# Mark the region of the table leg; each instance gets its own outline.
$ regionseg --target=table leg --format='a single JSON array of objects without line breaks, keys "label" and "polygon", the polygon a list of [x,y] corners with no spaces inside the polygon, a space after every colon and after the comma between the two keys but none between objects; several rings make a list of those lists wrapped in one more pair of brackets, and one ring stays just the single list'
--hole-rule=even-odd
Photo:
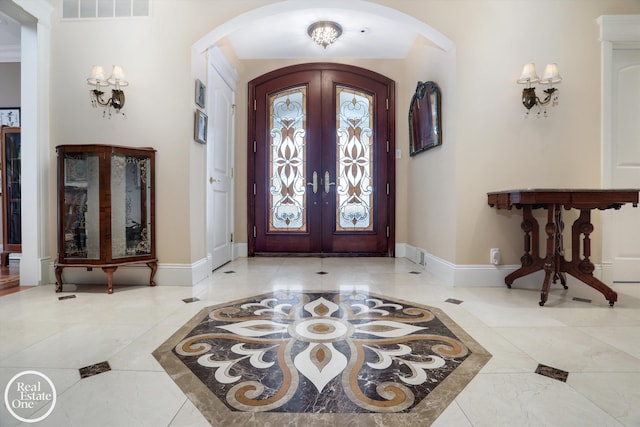
[{"label": "table leg", "polygon": [[539,270],[543,269],[544,259],[539,258],[539,224],[532,214],[532,210],[530,205],[526,205],[522,207],[523,213],[523,220],[520,226],[524,232],[524,254],[521,258],[521,267],[505,277],[505,283],[509,289],[516,278],[522,277]]},{"label": "table leg", "polygon": [[[617,300],[617,293],[598,279],[593,276],[594,265],[590,260],[590,236],[594,228],[590,221],[590,209],[581,210],[579,218],[575,221],[572,227],[572,257],[571,262],[564,262],[562,269],[583,282],[602,293],[609,302],[612,307]],[[584,235],[582,243],[583,254],[584,258],[580,260],[580,235]]]},{"label": "table leg", "polygon": [[542,306],[546,303],[551,280],[556,274],[556,260],[557,254],[556,247],[557,225],[555,222],[556,216],[556,212],[561,206],[554,204],[549,204],[547,211],[548,216],[545,228],[545,233],[547,234],[546,255],[543,266],[545,273],[545,275],[541,291],[541,299],[538,305]]},{"label": "table leg", "polygon": [[565,259],[563,240],[564,222],[562,218],[562,208],[558,205],[555,210],[555,259],[555,268],[552,282],[555,284],[559,278],[564,289],[568,289],[566,278],[566,275],[561,270],[562,263]]}]

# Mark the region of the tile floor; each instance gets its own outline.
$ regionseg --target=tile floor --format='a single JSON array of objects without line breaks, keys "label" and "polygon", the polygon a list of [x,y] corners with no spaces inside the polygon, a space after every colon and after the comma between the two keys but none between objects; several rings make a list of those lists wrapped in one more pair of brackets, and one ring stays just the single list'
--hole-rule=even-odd
[{"label": "tile floor", "polygon": [[[103,287],[74,287],[66,284],[62,294],[55,294],[53,285],[42,286],[0,297],[0,392],[20,371],[33,370],[45,374],[55,385],[58,397],[53,412],[38,424],[22,424],[10,415],[3,402],[0,406],[0,425],[77,426],[207,426],[207,421],[153,357],[151,353],[204,307],[279,289],[310,290],[363,290],[439,308],[494,356],[432,424],[439,427],[492,426],[640,426],[640,412],[640,284],[615,284],[620,299],[612,309],[601,294],[584,285],[570,283],[569,291],[553,286],[546,306],[538,307],[539,291],[523,277],[511,290],[503,286],[462,288],[446,285],[422,270],[406,259],[284,258],[242,258],[222,267],[206,280],[193,287],[117,287],[113,295],[107,295]],[[539,364],[568,372],[566,382],[536,374]],[[79,369],[108,361],[109,371],[81,379]],[[403,415],[397,415],[394,425],[408,425]],[[296,416],[292,414],[289,423],[296,426]],[[341,425],[338,417],[329,425]],[[57,299],[68,294],[76,298]],[[572,298],[586,299],[593,302],[576,301]]]}]

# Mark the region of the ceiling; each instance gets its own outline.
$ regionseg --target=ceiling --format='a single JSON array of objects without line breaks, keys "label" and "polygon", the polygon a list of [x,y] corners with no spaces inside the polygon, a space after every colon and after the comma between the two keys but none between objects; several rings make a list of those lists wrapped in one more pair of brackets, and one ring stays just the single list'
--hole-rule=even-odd
[{"label": "ceiling", "polygon": [[[342,58],[405,58],[419,34],[401,22],[376,14],[360,11],[355,14],[353,10],[333,8],[311,8],[307,9],[290,10],[280,13],[251,20],[250,26],[239,27],[228,34],[227,38],[240,59],[264,59],[321,57]],[[316,21],[334,21],[342,27],[343,33],[336,43],[325,49],[312,41],[307,32],[308,27]]]},{"label": "ceiling", "polygon": [[[419,35],[436,40],[440,35],[433,32],[422,23],[416,23],[414,19],[390,9],[358,1],[347,3],[336,0],[305,0],[278,3],[273,7],[258,8],[224,23],[212,31],[219,39],[226,38],[240,59],[323,58],[347,58],[400,59],[405,58]],[[0,62],[20,61],[20,24],[0,11]],[[343,33],[336,43],[325,49],[313,43],[307,33],[309,25],[322,20],[336,21],[343,29]]]}]

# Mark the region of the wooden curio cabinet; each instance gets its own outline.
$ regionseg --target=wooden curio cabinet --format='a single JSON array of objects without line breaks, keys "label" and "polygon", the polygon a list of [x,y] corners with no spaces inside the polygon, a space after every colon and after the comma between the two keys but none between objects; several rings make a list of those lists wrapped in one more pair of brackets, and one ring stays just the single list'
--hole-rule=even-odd
[{"label": "wooden curio cabinet", "polygon": [[151,148],[135,148],[105,145],[61,145],[56,148],[58,160],[58,257],[55,268],[57,284],[55,292],[62,292],[62,272],[65,267],[100,267],[107,275],[109,293],[113,293],[113,274],[119,266],[140,263],[144,263],[151,269],[149,282],[151,286],[155,286],[154,278],[157,268],[155,237],[155,190],[154,186],[155,150]]},{"label": "wooden curio cabinet", "polygon": [[3,126],[1,132],[1,163],[2,173],[1,177],[2,183],[2,211],[3,215],[2,222],[3,249],[1,255],[1,264],[6,267],[9,262],[9,253],[21,253],[21,135],[21,131],[19,127],[11,127]]}]

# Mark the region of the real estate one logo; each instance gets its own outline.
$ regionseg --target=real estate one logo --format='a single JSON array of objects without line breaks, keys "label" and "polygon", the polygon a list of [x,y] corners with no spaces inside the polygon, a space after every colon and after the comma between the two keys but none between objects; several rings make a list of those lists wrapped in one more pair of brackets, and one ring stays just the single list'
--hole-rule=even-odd
[{"label": "real estate one logo", "polygon": [[22,422],[31,423],[39,422],[51,414],[56,404],[56,390],[52,381],[45,375],[36,371],[24,371],[15,375],[8,383],[5,389],[4,395],[4,399],[6,407],[13,417]]}]

